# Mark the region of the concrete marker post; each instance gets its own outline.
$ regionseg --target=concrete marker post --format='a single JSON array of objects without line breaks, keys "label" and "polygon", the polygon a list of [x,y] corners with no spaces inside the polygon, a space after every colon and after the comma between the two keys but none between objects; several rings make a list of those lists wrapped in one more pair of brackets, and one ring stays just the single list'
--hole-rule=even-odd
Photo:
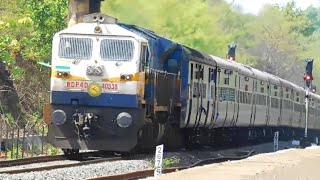
[{"label": "concrete marker post", "polygon": [[156,146],[155,159],[155,166],[154,177],[160,176],[162,173],[162,169],[163,153],[164,146],[163,144],[161,145]]}]

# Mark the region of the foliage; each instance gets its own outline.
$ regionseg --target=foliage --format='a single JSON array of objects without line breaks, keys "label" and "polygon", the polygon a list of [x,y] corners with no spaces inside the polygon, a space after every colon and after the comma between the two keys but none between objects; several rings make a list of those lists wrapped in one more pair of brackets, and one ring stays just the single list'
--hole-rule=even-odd
[{"label": "foliage", "polygon": [[[151,3],[146,0],[139,0],[135,1],[125,0],[104,1],[101,11],[117,18],[122,22],[139,25],[150,29],[169,38],[189,46],[221,57],[225,57],[228,43],[235,42],[237,45],[237,61],[254,66],[260,69],[279,76],[301,85],[304,68],[304,59],[309,57],[320,58],[320,55],[317,50],[319,40],[319,35],[315,35],[319,30],[320,21],[319,10],[311,7],[305,11],[298,9],[293,1],[283,6],[276,6],[266,5],[262,11],[257,15],[243,14],[240,8],[227,3],[222,0],[205,0],[201,1],[193,0],[188,0],[184,3],[174,0],[156,0]],[[320,79],[320,72],[315,73],[315,80]],[[315,66],[320,68],[320,64]]]},{"label": "foliage", "polygon": [[6,113],[0,117],[3,119],[4,119],[5,123],[6,123],[11,126],[15,124],[15,122],[13,117],[10,113]]},{"label": "foliage", "polygon": [[46,144],[44,147],[44,149],[46,153],[46,154],[51,155],[57,155],[62,153],[61,149],[54,147],[49,144]]},{"label": "foliage", "polygon": [[[13,146],[14,147],[9,147],[6,152],[7,156],[7,159],[17,159],[22,158],[22,153],[23,155],[23,157],[29,157],[41,155],[42,150],[40,145],[36,144],[28,144],[28,149],[25,149],[23,150],[22,144],[19,144],[18,147],[15,143]],[[49,144],[45,144],[43,148],[44,154],[49,155],[57,155],[62,153],[60,149],[52,146]]]},{"label": "foliage", "polygon": [[33,23],[34,34],[31,40],[31,42],[35,45],[33,50],[36,52],[39,57],[47,59],[49,56],[50,58],[52,39],[54,34],[59,31],[66,27],[67,21],[67,0],[32,0],[25,3],[30,13],[30,18],[32,19]]},{"label": "foliage", "polygon": [[13,148],[9,149],[8,148],[7,154],[7,158],[10,159],[18,159],[22,157],[22,144],[19,144],[18,147],[14,144]]},{"label": "foliage", "polygon": [[[225,56],[225,50],[226,44],[230,42],[234,39],[228,34],[224,33],[222,29],[215,27],[218,26],[223,26],[223,16],[230,12],[226,3],[217,3],[209,6],[208,1],[188,0],[184,3],[172,0],[161,0],[153,1],[153,3],[149,3],[145,0],[129,1],[131,0],[114,0],[103,4],[102,11],[118,18],[123,22],[135,24],[149,28],[156,31],[157,33],[186,45],[192,47],[215,54]],[[217,16],[214,14],[221,14],[221,16]],[[221,34],[226,34],[226,36],[221,36]],[[190,8],[190,4],[192,4],[192,8]],[[212,36],[207,36],[208,33]],[[149,6],[145,4],[150,4]]]},{"label": "foliage", "polygon": [[[180,159],[178,157],[174,156],[170,157],[167,157],[162,160],[162,168],[166,168],[175,166],[176,165],[180,162]],[[154,158],[150,160],[150,164],[152,168],[154,168],[155,162]]]},{"label": "foliage", "polygon": [[13,0],[9,1],[5,0],[0,2],[0,7],[2,7],[0,11],[0,58],[7,66],[14,81],[15,88],[20,98],[20,105],[27,119],[38,120],[40,116],[33,116],[42,114],[43,99],[48,98],[49,79],[50,69],[44,68],[37,65],[37,61],[49,60],[51,56],[51,43],[54,33],[66,27],[67,7],[67,1],[63,0],[31,0],[27,1],[19,0]]}]

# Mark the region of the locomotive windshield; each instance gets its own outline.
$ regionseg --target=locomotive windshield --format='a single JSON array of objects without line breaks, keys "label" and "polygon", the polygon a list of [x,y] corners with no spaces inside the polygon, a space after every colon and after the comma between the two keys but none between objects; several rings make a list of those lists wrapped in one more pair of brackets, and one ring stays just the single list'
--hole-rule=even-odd
[{"label": "locomotive windshield", "polygon": [[98,50],[100,49],[100,58],[105,61],[129,61],[133,59],[134,52],[135,48],[133,40],[123,39],[103,39],[97,44],[99,49],[93,48],[96,47],[93,43],[95,43],[92,38],[74,37],[61,37],[59,45],[59,49],[58,56],[61,58],[69,59],[90,60],[94,52],[99,53]]},{"label": "locomotive windshield", "polygon": [[133,41],[129,40],[111,39],[105,39],[101,41],[100,50],[100,55],[102,60],[109,61],[130,61],[133,57],[134,49],[134,45]]},{"label": "locomotive windshield", "polygon": [[58,56],[61,58],[72,59],[88,60],[91,59],[92,55],[93,44],[93,40],[89,38],[62,37],[60,40]]}]

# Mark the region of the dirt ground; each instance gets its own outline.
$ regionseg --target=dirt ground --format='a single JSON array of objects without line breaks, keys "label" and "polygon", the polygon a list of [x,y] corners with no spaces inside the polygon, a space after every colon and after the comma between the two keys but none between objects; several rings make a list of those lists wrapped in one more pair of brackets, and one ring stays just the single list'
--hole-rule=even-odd
[{"label": "dirt ground", "polygon": [[313,147],[306,149],[292,149],[284,150],[273,153],[262,154],[250,157],[243,160],[226,162],[198,167],[177,172],[163,175],[157,178],[161,180],[173,179],[194,180],[202,180],[206,179],[225,180],[320,180],[320,147]]}]

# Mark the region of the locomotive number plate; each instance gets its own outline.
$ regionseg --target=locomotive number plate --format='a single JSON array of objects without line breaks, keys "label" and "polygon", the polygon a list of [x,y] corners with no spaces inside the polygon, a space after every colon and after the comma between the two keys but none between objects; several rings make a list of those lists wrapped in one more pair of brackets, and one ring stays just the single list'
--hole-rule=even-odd
[{"label": "locomotive number plate", "polygon": [[[71,89],[76,89],[87,90],[91,82],[83,81],[66,81],[65,86],[66,88]],[[108,91],[117,91],[119,89],[119,85],[118,83],[104,82],[96,82],[101,86],[103,90]]]}]

